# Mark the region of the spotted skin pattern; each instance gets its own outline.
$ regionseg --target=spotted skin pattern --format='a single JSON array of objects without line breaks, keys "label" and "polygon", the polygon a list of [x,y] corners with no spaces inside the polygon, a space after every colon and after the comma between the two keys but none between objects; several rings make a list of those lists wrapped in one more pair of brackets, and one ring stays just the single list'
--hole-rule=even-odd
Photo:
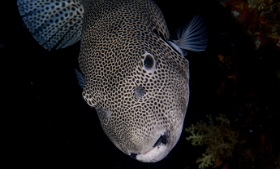
[{"label": "spotted skin pattern", "polygon": [[78,0],[23,0],[17,0],[18,9],[22,18],[35,39],[45,48],[49,50],[53,48],[59,49],[60,48],[64,48],[73,44],[80,40],[82,31],[82,21],[84,10],[83,6],[80,4]]},{"label": "spotted skin pattern", "polygon": [[188,62],[184,57],[181,52],[173,48],[168,41],[170,37],[164,17],[157,5],[151,0],[36,0],[17,0],[19,10],[25,23],[36,40],[46,49],[63,48],[81,40],[79,63],[84,79],[82,83],[83,89],[82,96],[91,107],[95,107],[103,129],[109,138],[119,150],[142,162],[156,162],[162,160],[170,152],[177,142],[181,134],[189,97],[189,71]]},{"label": "spotted skin pattern", "polygon": [[[167,136],[167,146],[170,151],[176,143],[181,133],[183,122],[187,107],[189,91],[188,88],[188,61],[164,41],[169,38],[169,33],[165,21],[161,12],[158,8],[152,1],[144,0],[106,1],[97,5],[93,2],[94,9],[85,11],[89,12],[85,16],[81,44],[81,50],[79,58],[79,64],[83,74],[85,75],[85,87],[83,91],[83,97],[89,105],[96,108],[103,129],[112,142],[121,150],[127,154],[143,154],[149,151],[160,136],[165,133]],[[148,70],[144,65],[144,60],[146,55],[150,55],[154,60],[154,69]],[[145,90],[145,94],[140,97],[136,97],[135,90],[139,85]],[[158,161],[168,153],[166,153],[162,156],[151,161]],[[91,9],[91,2],[88,7]]]}]

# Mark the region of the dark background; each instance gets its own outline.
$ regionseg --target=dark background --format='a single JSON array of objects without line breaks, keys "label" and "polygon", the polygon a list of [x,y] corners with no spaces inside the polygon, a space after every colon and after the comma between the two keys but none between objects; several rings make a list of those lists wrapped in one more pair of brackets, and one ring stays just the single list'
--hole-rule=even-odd
[{"label": "dark background", "polygon": [[[148,169],[174,169],[197,168],[195,161],[204,152],[205,147],[194,147],[185,139],[187,134],[184,130],[180,139],[176,146],[166,158],[158,163],[150,164],[141,163],[125,155],[114,146],[103,132],[96,114],[95,110],[86,105],[81,96],[82,89],[79,88],[74,70],[78,67],[77,60],[79,52],[79,43],[67,48],[54,51],[46,51],[34,40],[22,21],[17,9],[16,0],[1,1],[0,26],[0,57],[1,79],[0,94],[1,98],[0,109],[2,127],[3,151],[4,159],[1,168],[28,168],[32,169],[51,168],[77,168]],[[220,113],[226,114],[233,124],[233,128],[246,134],[248,139],[257,141],[261,133],[268,134],[273,143],[280,141],[273,137],[279,134],[279,78],[274,74],[279,64],[279,49],[269,44],[256,52],[254,44],[250,38],[231,17],[229,9],[224,8],[215,0],[183,0],[161,1],[156,1],[164,13],[170,32],[185,24],[196,14],[201,15],[205,22],[209,36],[209,44],[206,52],[198,53],[189,52],[188,59],[190,63],[190,73],[191,77],[190,86],[191,90],[189,106],[185,121],[184,129],[199,120],[205,120],[205,115],[216,115]],[[220,63],[217,57],[218,55],[229,56],[234,64],[229,67]],[[258,110],[254,111],[253,120],[247,123],[250,110],[246,104],[257,105]],[[226,79],[236,70],[238,70],[238,78],[234,81]],[[237,169],[237,158],[228,161],[229,166]],[[271,156],[276,156],[279,151],[279,146],[275,145]],[[248,131],[253,129],[253,135]],[[249,145],[253,145],[254,141]]]}]

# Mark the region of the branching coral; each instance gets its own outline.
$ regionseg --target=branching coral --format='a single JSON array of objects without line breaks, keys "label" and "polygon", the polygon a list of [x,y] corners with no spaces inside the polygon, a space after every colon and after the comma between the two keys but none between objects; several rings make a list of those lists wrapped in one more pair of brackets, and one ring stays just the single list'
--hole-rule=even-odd
[{"label": "branching coral", "polygon": [[231,156],[234,146],[237,142],[237,139],[238,133],[233,131],[230,127],[230,123],[226,116],[221,114],[216,118],[216,122],[220,123],[218,124],[220,125],[214,125],[214,123],[211,118],[210,116],[209,119],[209,124],[208,124],[201,122],[197,122],[196,125],[192,125],[188,128],[185,130],[190,133],[190,136],[185,139],[192,142],[190,143],[195,146],[204,144],[208,146],[205,153],[203,153],[201,158],[198,158],[196,162],[199,163],[199,167],[200,169],[204,169],[206,167],[213,165],[213,162],[217,162],[217,160],[223,159],[228,157]]}]

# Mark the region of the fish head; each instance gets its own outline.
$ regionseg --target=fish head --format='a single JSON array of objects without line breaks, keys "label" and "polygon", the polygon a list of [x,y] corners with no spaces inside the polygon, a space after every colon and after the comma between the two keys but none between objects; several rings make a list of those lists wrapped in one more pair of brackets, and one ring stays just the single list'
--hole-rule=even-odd
[{"label": "fish head", "polygon": [[170,152],[177,142],[181,134],[189,97],[189,88],[188,84],[189,78],[188,61],[162,37],[153,31],[145,34],[130,31],[129,40],[125,41],[123,40],[119,41],[117,45],[112,45],[101,53],[112,51],[110,54],[105,54],[109,57],[95,57],[93,61],[88,60],[87,63],[92,63],[93,71],[85,74],[86,84],[82,95],[89,105],[96,108],[102,127],[106,134],[116,147],[126,154],[142,162],[156,162],[161,160]]}]

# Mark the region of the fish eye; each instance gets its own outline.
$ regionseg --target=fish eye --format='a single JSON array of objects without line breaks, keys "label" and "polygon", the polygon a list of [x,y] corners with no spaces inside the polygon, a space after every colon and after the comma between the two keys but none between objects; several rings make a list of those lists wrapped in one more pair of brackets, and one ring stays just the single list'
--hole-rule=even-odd
[{"label": "fish eye", "polygon": [[148,54],[148,56],[147,54],[144,60],[144,64],[145,68],[150,69],[152,68],[154,64],[154,60],[152,56]]},{"label": "fish eye", "polygon": [[156,68],[156,60],[152,54],[146,51],[142,56],[141,59],[143,64],[142,65],[144,69],[148,72],[153,72]]}]

